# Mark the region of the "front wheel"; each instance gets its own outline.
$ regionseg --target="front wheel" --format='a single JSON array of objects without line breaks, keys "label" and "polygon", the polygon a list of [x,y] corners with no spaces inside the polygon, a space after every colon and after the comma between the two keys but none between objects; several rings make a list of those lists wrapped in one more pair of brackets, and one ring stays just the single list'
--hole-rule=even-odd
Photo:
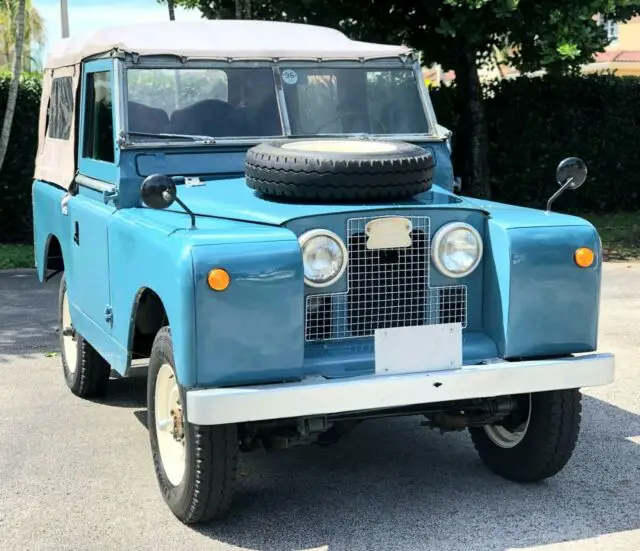
[{"label": "front wheel", "polygon": [[192,425],[186,421],[186,396],[176,377],[172,338],[168,327],[160,330],[154,341],[149,366],[147,390],[149,435],[156,475],[164,500],[177,518],[186,524],[208,521],[224,516],[230,508],[235,486],[239,450],[237,429],[236,425],[204,426]]},{"label": "front wheel", "polygon": [[581,393],[577,388],[536,393],[515,397],[519,408],[510,416],[501,423],[469,428],[471,438],[481,459],[490,470],[508,480],[519,482],[535,482],[555,475],[565,467],[571,457],[576,444],[580,428],[581,406]]}]

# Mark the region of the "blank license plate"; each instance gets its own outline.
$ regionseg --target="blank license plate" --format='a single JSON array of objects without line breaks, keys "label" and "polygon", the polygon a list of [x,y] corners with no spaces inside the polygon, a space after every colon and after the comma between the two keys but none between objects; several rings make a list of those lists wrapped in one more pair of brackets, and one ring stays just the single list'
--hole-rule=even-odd
[{"label": "blank license plate", "polygon": [[374,338],[375,348],[375,375],[389,375],[393,374],[425,372],[458,369],[462,367],[462,325],[458,323],[383,329],[376,330]]}]

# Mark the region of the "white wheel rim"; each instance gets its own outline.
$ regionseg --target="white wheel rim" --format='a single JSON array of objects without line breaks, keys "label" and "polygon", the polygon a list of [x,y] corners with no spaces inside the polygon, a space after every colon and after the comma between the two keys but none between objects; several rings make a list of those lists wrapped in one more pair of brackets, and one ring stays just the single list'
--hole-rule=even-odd
[{"label": "white wheel rim", "polygon": [[175,486],[179,485],[184,475],[186,464],[185,432],[179,388],[173,369],[170,365],[165,363],[160,367],[155,386],[155,412],[156,432],[160,457],[166,475],[170,483]]},{"label": "white wheel rim", "polygon": [[514,431],[508,429],[503,426],[494,424],[488,425],[484,425],[484,429],[489,439],[496,445],[501,448],[509,449],[514,447],[521,443],[525,436],[529,425],[531,414],[531,398],[529,395],[528,414],[526,420]]},{"label": "white wheel rim", "polygon": [[396,144],[385,142],[379,142],[363,140],[310,140],[308,141],[301,141],[286,143],[281,146],[284,149],[296,151],[315,152],[357,153],[365,154],[370,153],[387,153],[396,151],[398,148]]},{"label": "white wheel rim", "polygon": [[62,326],[61,330],[63,331],[63,349],[68,371],[73,374],[77,368],[77,343],[71,320],[68,296],[66,289],[63,296],[62,313]]}]

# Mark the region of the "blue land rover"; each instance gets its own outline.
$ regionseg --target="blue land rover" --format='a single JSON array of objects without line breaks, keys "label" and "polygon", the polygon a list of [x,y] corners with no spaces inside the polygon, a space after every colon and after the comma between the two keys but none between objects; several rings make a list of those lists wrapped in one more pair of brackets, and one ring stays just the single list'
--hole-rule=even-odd
[{"label": "blue land rover", "polygon": [[[63,374],[70,390],[83,399],[106,395],[111,376],[130,376],[134,365],[146,365],[150,445],[159,487],[170,510],[185,524],[221,517],[231,506],[239,452],[337,442],[365,420],[390,416],[420,416],[425,424],[443,431],[467,430],[487,468],[510,480],[527,483],[555,475],[568,463],[580,431],[581,388],[612,383],[615,363],[611,354],[596,353],[602,260],[600,236],[581,218],[463,197],[452,172],[448,131],[438,124],[414,53],[406,47],[355,42],[332,28],[249,20],[154,23],[109,29],[66,39],[52,50],[46,63],[33,200],[36,264],[41,282],[60,273],[59,314]],[[587,171],[580,159],[568,158],[558,166],[559,193],[583,185]]]}]

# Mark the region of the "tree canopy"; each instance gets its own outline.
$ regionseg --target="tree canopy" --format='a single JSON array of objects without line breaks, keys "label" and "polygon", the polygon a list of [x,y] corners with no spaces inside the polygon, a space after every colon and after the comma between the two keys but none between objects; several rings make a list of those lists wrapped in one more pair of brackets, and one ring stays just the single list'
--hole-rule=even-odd
[{"label": "tree canopy", "polygon": [[421,52],[425,64],[438,63],[446,70],[455,70],[459,99],[460,124],[458,145],[461,151],[457,168],[467,182],[467,189],[473,193],[489,196],[488,158],[481,83],[478,72],[480,65],[491,61],[498,51],[507,63],[524,72],[544,69],[552,73],[567,73],[592,60],[595,53],[604,50],[608,42],[606,29],[598,22],[598,17],[618,21],[625,21],[640,12],[640,0],[421,0],[415,2],[398,2],[390,0],[331,0],[174,0],[176,5],[199,9],[207,19],[233,19],[239,14],[250,13],[253,19],[302,22],[339,28],[352,38],[377,42],[406,44]]}]

